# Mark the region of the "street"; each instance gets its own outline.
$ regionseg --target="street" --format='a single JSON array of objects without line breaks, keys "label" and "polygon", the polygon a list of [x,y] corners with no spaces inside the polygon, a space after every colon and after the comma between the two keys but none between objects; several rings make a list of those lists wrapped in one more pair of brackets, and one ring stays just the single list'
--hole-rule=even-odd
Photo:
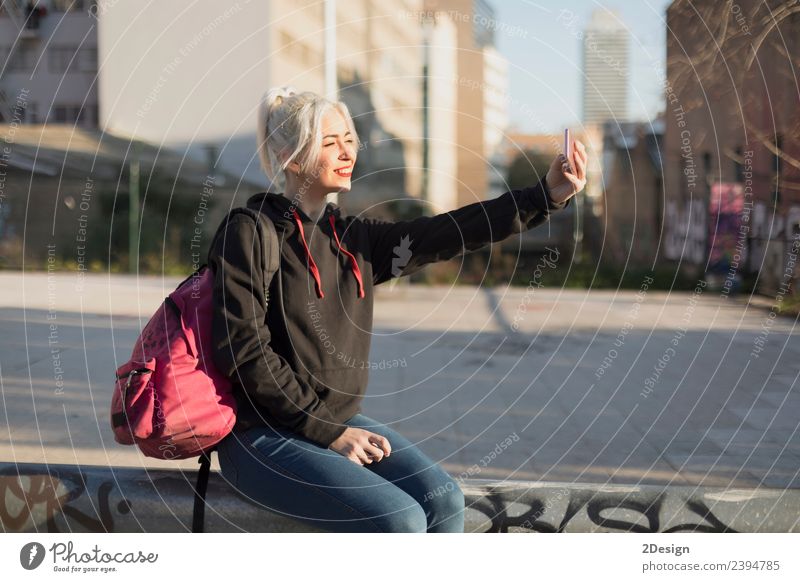
[{"label": "street", "polygon": [[[529,288],[428,287],[386,284],[376,288],[374,338],[370,365],[370,385],[362,412],[400,431],[455,477],[626,484],[800,487],[800,410],[800,334],[793,319],[770,315],[770,309],[699,287],[693,292],[654,292],[645,282],[639,291],[594,291]],[[168,463],[140,456],[136,449],[115,444],[107,417],[115,367],[128,359],[133,341],[165,295],[182,279],[123,275],[5,272],[0,274],[0,385],[6,431],[0,444],[0,459],[10,462],[197,468],[196,459]]]}]

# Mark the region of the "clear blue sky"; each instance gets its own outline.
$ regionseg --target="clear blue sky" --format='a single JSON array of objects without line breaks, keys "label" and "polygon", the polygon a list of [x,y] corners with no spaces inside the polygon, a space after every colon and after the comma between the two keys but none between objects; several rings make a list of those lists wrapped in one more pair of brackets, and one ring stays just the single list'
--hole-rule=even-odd
[{"label": "clear blue sky", "polygon": [[[665,10],[672,0],[561,0],[489,0],[496,11],[495,39],[498,49],[509,61],[509,108],[510,122],[520,130],[533,133],[555,133],[568,126],[579,126],[581,119],[581,42],[574,34],[584,30],[593,10],[600,7],[615,9],[630,32],[629,51],[629,116],[633,119],[649,119],[663,108],[663,89],[659,81],[664,70],[666,33]],[[572,24],[568,14],[561,11],[571,11],[574,16]],[[534,114],[526,113],[523,104]]]}]

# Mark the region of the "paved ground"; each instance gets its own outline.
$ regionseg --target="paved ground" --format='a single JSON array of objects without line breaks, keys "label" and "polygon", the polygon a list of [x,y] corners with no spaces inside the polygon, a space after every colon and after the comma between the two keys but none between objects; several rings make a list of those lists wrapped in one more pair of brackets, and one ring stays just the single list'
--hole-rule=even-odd
[{"label": "paved ground", "polygon": [[[363,412],[398,429],[455,476],[632,484],[800,487],[800,388],[800,333],[795,320],[771,316],[768,309],[701,289],[699,294],[646,291],[597,292],[551,289],[384,286],[380,287],[376,304],[372,362],[404,360],[405,365],[374,370]],[[140,457],[135,449],[114,443],[107,418],[114,368],[129,356],[132,343],[156,306],[181,278],[59,274],[0,272],[0,380],[2,416],[7,425],[0,441],[0,459],[7,461],[172,467],[181,466]],[[186,468],[197,467],[192,459],[181,464]]]}]

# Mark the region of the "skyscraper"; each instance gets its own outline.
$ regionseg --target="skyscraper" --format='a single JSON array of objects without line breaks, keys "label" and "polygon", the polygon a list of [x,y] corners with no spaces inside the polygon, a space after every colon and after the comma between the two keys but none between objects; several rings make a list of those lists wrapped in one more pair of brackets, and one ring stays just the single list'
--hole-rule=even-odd
[{"label": "skyscraper", "polygon": [[628,55],[628,45],[629,33],[616,12],[603,9],[594,10],[583,37],[583,120],[585,124],[600,123],[610,119],[622,122],[627,121],[627,88],[629,72]]}]

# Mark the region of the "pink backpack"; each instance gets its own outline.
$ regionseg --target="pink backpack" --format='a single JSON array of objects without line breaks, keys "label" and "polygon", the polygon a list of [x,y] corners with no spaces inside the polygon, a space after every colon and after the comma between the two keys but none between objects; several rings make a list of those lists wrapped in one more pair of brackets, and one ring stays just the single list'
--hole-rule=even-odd
[{"label": "pink backpack", "polygon": [[[145,326],[135,344],[131,359],[116,369],[116,380],[111,403],[111,424],[116,442],[126,445],[137,445],[146,456],[162,459],[181,459],[199,456],[201,467],[195,494],[194,531],[202,531],[203,504],[210,466],[209,456],[215,445],[231,432],[236,420],[236,405],[230,380],[216,369],[211,356],[212,342],[211,333],[214,272],[204,263],[199,269],[180,283],[161,305]],[[234,214],[242,212],[254,217],[264,248],[264,292],[268,304],[270,283],[279,266],[279,247],[277,234],[271,220],[260,212],[243,206],[232,210],[221,223],[214,238],[220,235],[229,220]]]}]

